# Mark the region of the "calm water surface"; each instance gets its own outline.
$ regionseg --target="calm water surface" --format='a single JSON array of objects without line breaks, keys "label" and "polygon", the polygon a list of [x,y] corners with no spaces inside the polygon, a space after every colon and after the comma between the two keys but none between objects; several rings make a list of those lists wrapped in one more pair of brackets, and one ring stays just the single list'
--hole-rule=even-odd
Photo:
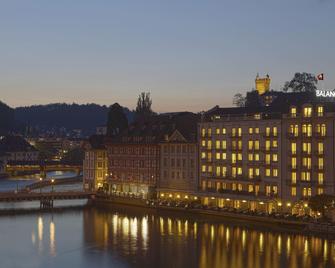
[{"label": "calm water surface", "polygon": [[80,267],[84,268],[99,267],[241,267],[300,267],[335,267],[335,242],[317,237],[308,237],[300,235],[291,235],[263,230],[255,230],[215,221],[201,218],[185,217],[181,214],[156,214],[142,209],[122,208],[115,208],[107,210],[88,208],[80,210],[71,210],[60,213],[51,213],[8,216],[0,216],[0,267]]}]

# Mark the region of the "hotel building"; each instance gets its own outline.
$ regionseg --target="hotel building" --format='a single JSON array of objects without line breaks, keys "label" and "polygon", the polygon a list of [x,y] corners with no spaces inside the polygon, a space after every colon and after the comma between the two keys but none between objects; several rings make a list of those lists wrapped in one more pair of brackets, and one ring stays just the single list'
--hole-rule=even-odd
[{"label": "hotel building", "polygon": [[313,98],[310,94],[298,93],[267,92],[261,96],[263,100],[272,99],[270,103],[263,101],[266,105],[259,105],[255,107],[231,108],[215,108],[207,112],[203,117],[198,127],[200,156],[199,173],[199,186],[203,204],[262,210],[269,212],[275,210],[295,211],[307,209],[307,199],[313,195],[325,193],[334,194],[335,190],[334,163],[335,159],[334,140],[334,123],[335,117],[334,104]]}]

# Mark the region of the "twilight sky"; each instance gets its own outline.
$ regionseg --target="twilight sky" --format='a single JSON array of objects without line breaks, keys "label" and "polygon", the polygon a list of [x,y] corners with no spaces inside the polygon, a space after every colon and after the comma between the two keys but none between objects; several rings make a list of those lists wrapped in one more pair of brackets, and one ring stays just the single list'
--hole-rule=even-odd
[{"label": "twilight sky", "polygon": [[14,107],[23,105],[44,104],[52,102],[83,103],[92,102],[109,105],[116,102],[133,109],[140,91],[150,91],[153,99],[153,109],[159,112],[188,110],[197,111],[208,109],[215,105],[228,106],[232,104],[232,96],[237,92],[244,92],[254,87],[254,75],[269,73],[272,79],[272,89],[278,89],[297,72],[325,73],[324,88],[335,89],[335,1],[331,0],[136,0],[57,0],[53,1],[39,0],[0,0],[0,100]]}]

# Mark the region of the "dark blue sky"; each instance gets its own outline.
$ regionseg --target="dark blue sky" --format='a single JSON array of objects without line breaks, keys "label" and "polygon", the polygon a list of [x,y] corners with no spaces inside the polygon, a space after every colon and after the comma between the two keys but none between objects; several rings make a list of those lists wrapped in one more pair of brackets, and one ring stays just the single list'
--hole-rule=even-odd
[{"label": "dark blue sky", "polygon": [[335,89],[335,1],[329,0],[215,0],[168,0],[164,1],[126,0],[77,0],[59,0],[55,1],[35,0],[2,0],[0,6],[0,99],[12,106],[57,102],[69,102],[110,104],[116,102],[134,108],[139,91],[150,91],[153,97],[154,109],[159,112],[181,110],[201,111],[216,105],[229,106],[235,92],[244,92],[254,87],[254,75],[269,73],[272,79],[272,89],[278,89],[297,72],[325,73],[326,79],[322,87]]}]

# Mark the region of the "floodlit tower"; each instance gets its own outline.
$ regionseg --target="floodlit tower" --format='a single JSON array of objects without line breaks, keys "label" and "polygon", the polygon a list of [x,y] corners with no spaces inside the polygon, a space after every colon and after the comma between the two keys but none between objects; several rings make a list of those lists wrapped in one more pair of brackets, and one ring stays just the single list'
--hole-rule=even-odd
[{"label": "floodlit tower", "polygon": [[260,79],[259,74],[257,74],[255,81],[256,90],[258,91],[259,95],[261,95],[267,92],[270,88],[270,84],[271,80],[268,74],[267,74],[265,78],[261,78]]}]

